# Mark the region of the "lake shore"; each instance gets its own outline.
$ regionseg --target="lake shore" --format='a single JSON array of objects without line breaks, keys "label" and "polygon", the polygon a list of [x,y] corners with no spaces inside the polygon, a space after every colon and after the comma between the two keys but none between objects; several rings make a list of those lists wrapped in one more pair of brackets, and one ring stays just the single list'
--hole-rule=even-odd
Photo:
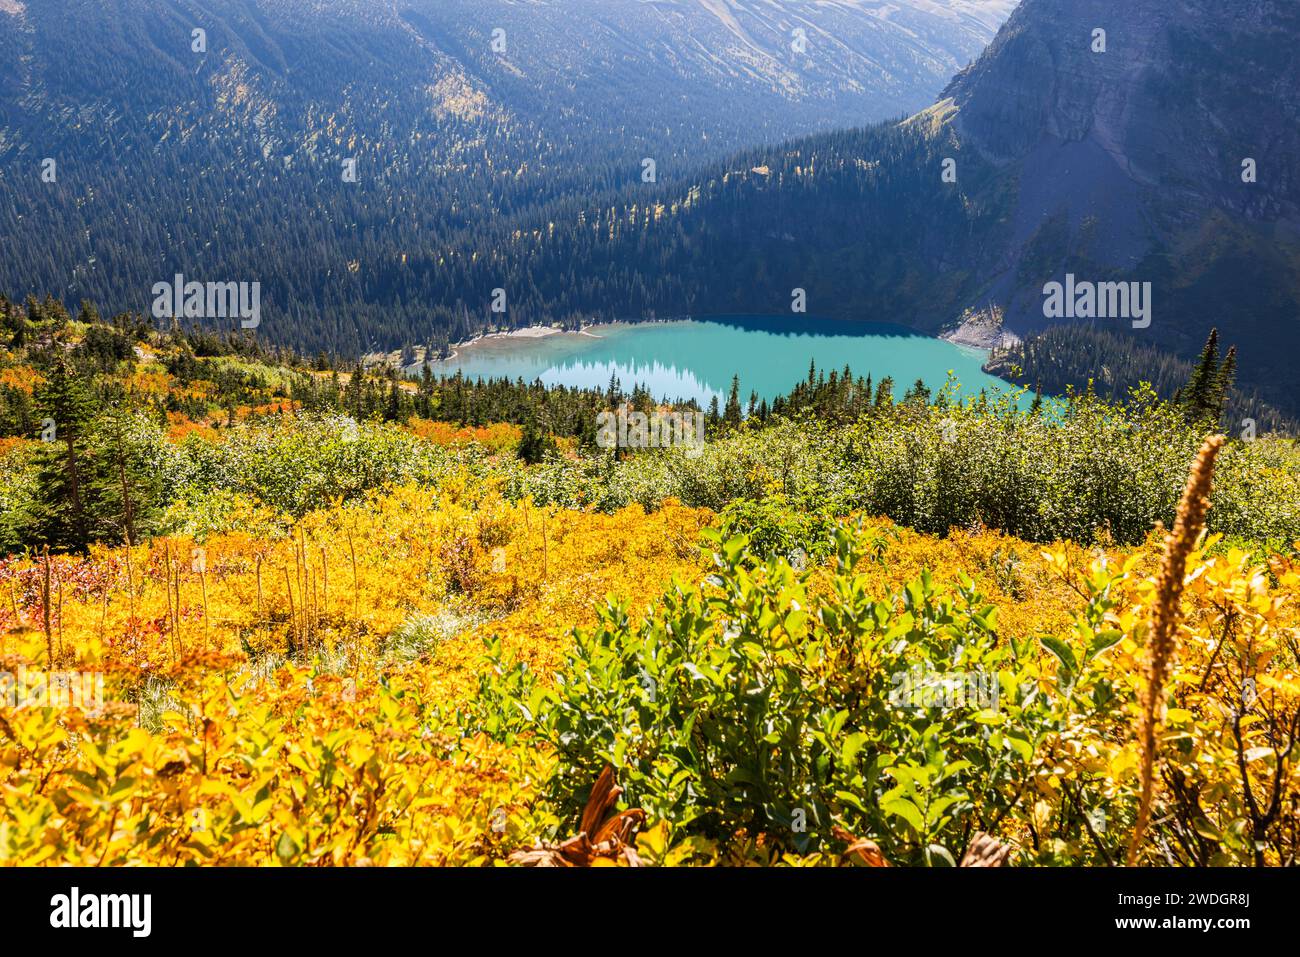
[{"label": "lake shore", "polygon": [[[877,383],[888,377],[898,393],[920,379],[937,391],[953,374],[967,390],[1003,390],[1007,385],[981,369],[989,353],[970,345],[953,343],[894,324],[765,316],[755,317],[726,317],[600,322],[578,331],[543,326],[486,333],[458,344],[449,358],[428,363],[434,377],[519,380],[584,389],[606,389],[612,380],[668,400],[694,400],[704,408],[716,398],[723,402],[738,375],[742,393],[773,401],[807,378],[809,367],[842,373],[848,366],[860,378],[870,374]],[[407,366],[407,372],[419,376],[424,368],[423,360]]]},{"label": "lake shore", "polygon": [[[447,357],[428,362],[435,371],[439,366],[456,362],[480,349],[486,349],[497,355],[518,347],[525,347],[531,342],[556,336],[564,337],[600,339],[607,338],[603,333],[615,328],[631,326],[690,321],[688,317],[677,319],[656,319],[633,322],[622,320],[593,323],[576,332],[549,325],[532,326],[506,331],[483,333],[453,344]],[[417,371],[424,365],[422,358],[409,368]]]},{"label": "lake shore", "polygon": [[[483,333],[453,344],[447,357],[429,362],[432,369],[470,359],[477,353],[492,356],[502,356],[519,349],[527,349],[538,340],[587,338],[604,339],[612,331],[629,327],[667,325],[711,320],[685,316],[640,320],[613,320],[590,324],[575,332],[550,325],[541,325]],[[957,328],[935,336],[914,332],[916,336],[949,342],[965,349],[987,353],[998,347],[1019,340],[1014,335],[1001,329],[1000,317],[970,316]],[[410,371],[419,372],[425,361],[421,359],[409,367]]]},{"label": "lake shore", "polygon": [[452,345],[453,351],[489,340],[514,339],[536,339],[556,335],[583,336],[594,338],[604,338],[604,336],[591,331],[630,326],[691,321],[691,317],[681,317],[672,319],[651,319],[634,321],[622,320],[612,320],[586,325],[576,332],[549,325],[530,326],[512,330],[483,333]]}]

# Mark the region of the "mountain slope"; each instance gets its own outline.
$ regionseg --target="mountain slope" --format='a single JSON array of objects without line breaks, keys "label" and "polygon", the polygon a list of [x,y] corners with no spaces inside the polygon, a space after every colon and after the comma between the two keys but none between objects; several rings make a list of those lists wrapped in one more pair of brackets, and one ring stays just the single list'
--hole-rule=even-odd
[{"label": "mountain slope", "polygon": [[[41,125],[6,121],[0,290],[52,289],[113,308],[146,306],[151,285],[179,270],[204,279],[261,281],[266,319],[258,335],[304,348],[355,352],[531,322],[692,314],[789,314],[796,288],[816,315],[890,320],[939,334],[980,310],[1003,317],[1006,331],[1023,338],[1046,326],[1043,289],[1050,280],[1151,283],[1151,325],[1108,319],[1105,328],[1183,357],[1194,356],[1213,325],[1239,347],[1241,381],[1287,411],[1300,412],[1300,374],[1289,359],[1300,346],[1300,191],[1296,8],[1262,0],[1023,0],[984,54],[950,83],[935,105],[902,122],[826,133],[722,156],[734,137],[840,121],[873,67],[868,38],[888,23],[894,77],[908,57],[942,59],[935,36],[977,30],[995,8],[953,1],[902,6],[854,0],[808,4],[699,0],[575,4],[559,19],[550,3],[391,3],[219,0],[210,56],[196,65],[156,39],[185,32],[195,16],[184,3],[157,7],[157,24],[72,0],[54,2],[102,29],[100,45],[120,57],[74,58],[60,72],[22,55],[21,31],[0,31],[18,75],[4,78],[6,116],[42,116]],[[64,170],[99,161],[98,174],[38,190],[13,188],[45,151],[64,153]],[[136,82],[143,113],[122,111],[115,96],[76,100],[97,79],[104,90]],[[786,31],[803,28],[809,53],[796,71]],[[336,163],[357,155],[360,181],[340,185]],[[642,182],[642,158],[658,161],[658,183]],[[504,57],[490,52],[497,23],[507,39]],[[141,61],[171,83],[139,80]],[[490,310],[495,289],[505,290],[506,313]],[[1094,52],[1096,29],[1106,30],[1106,52]],[[1258,170],[1255,182],[1242,182],[1246,159]],[[900,38],[921,38],[924,56]]]},{"label": "mountain slope", "polygon": [[[1300,69],[1292,52],[1300,36],[1300,11],[1295,6],[1254,0],[1228,5],[1201,0],[1119,3],[1109,0],[1025,0],[981,59],[956,78],[944,95],[955,109],[951,125],[959,139],[1019,182],[1003,259],[1009,268],[989,277],[989,293],[1004,304],[1014,329],[1027,330],[1043,325],[1041,284],[1070,270],[1101,281],[1114,273],[1155,283],[1152,337],[1185,350],[1199,345],[1209,324],[1225,324],[1245,346],[1297,342],[1297,230],[1300,220]],[[1258,181],[1243,183],[1243,162],[1254,161]],[[1106,29],[1106,51],[1094,53],[1092,35]],[[1255,349],[1256,376],[1265,377],[1264,349]],[[1024,268],[1032,250],[1036,268]]]},{"label": "mountain slope", "polygon": [[[900,123],[818,136],[743,153],[655,193],[633,186],[606,206],[554,211],[564,230],[520,229],[453,293],[471,303],[490,272],[519,278],[529,319],[573,314],[790,313],[792,289],[806,290],[810,312],[837,317],[884,319],[939,333],[980,311],[1002,317],[1005,332],[1024,337],[1048,325],[1043,288],[1051,281],[1150,283],[1150,324],[1135,314],[1097,319],[1104,327],[1180,356],[1193,357],[1214,325],[1239,347],[1241,380],[1293,414],[1300,375],[1290,358],[1300,346],[1300,94],[1300,67],[1290,52],[1300,40],[1300,12],[1261,0],[1227,7],[1203,0],[1025,0],[980,60],[957,76],[934,106]],[[1106,29],[1106,52],[1093,52],[1096,29]],[[1258,175],[1243,176],[1248,159]]]},{"label": "mountain slope", "polygon": [[[477,232],[566,196],[600,197],[641,179],[644,158],[654,158],[660,182],[679,180],[700,162],[750,144],[908,113],[931,99],[954,70],[976,56],[1012,5],[1011,0],[921,0],[907,4],[869,0],[530,0],[44,0],[0,10],[0,290],[15,295],[50,290],[72,301],[91,297],[105,310],[148,308],[153,285],[178,273],[201,280],[261,282],[268,339],[347,352],[436,328],[460,336],[474,326],[436,287],[403,274],[403,263],[438,253],[465,231]],[[356,160],[356,182],[344,182],[341,165]],[[57,162],[55,182],[43,179],[46,158]],[[195,29],[206,30],[204,50],[195,51]],[[807,42],[803,54],[792,48],[798,28]]]}]

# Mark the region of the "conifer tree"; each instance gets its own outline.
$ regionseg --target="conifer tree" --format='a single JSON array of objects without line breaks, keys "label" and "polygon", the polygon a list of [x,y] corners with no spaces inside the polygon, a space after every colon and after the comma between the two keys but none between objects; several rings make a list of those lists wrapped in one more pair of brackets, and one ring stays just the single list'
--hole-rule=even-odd
[{"label": "conifer tree", "polygon": [[1198,362],[1190,378],[1180,393],[1180,401],[1191,418],[1198,421],[1203,419],[1213,402],[1213,394],[1219,369],[1219,334],[1217,328],[1211,330]]},{"label": "conifer tree", "polygon": [[724,421],[728,427],[735,428],[741,424],[741,406],[739,396],[739,375],[734,376],[724,412]]},{"label": "conifer tree", "polygon": [[875,407],[880,408],[884,408],[893,405],[893,390],[894,382],[891,376],[883,377],[877,387],[874,402]]},{"label": "conifer tree", "polygon": [[157,466],[157,451],[142,433],[137,417],[120,405],[113,405],[101,414],[90,434],[91,470],[89,485],[94,506],[93,537],[98,540],[135,544],[151,532],[157,517],[160,488]]},{"label": "conifer tree", "polygon": [[1219,335],[1217,328],[1211,330],[1198,362],[1185,386],[1178,392],[1177,400],[1190,420],[1210,428],[1217,428],[1227,407],[1236,373],[1237,356],[1235,346],[1231,347],[1221,363],[1219,357]]},{"label": "conifer tree", "polygon": [[54,548],[82,550],[90,543],[91,533],[84,463],[87,425],[95,412],[95,401],[89,387],[75,371],[61,349],[51,365],[47,380],[37,393],[37,404],[42,420],[42,446],[37,455],[37,497],[33,519],[36,542]]}]

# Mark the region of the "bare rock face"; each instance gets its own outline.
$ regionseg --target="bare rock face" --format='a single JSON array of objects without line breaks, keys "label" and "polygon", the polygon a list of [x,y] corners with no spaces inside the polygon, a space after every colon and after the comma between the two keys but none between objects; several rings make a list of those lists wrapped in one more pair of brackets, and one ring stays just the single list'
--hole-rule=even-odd
[{"label": "bare rock face", "polygon": [[968,305],[994,301],[1005,306],[1007,328],[1024,334],[1053,321],[1043,315],[1043,285],[1072,272],[1091,281],[1151,281],[1156,302],[1151,340],[1184,353],[1193,352],[1211,325],[1218,325],[1243,346],[1255,378],[1291,376],[1276,360],[1277,349],[1300,347],[1300,56],[1300,5],[1279,0],[1023,0],[982,57],[955,77],[942,96],[955,139],[997,169],[1010,207],[1002,222],[1005,233],[984,243],[1001,251]]},{"label": "bare rock face", "polygon": [[953,328],[942,334],[941,338],[958,345],[964,345],[986,350],[995,350],[1019,343],[1019,338],[1004,327],[1004,312],[995,305],[982,310],[968,310]]},{"label": "bare rock face", "polygon": [[[1022,157],[1047,137],[1066,142],[1078,141],[1092,135],[1113,144],[1144,71],[1162,58],[1159,48],[1171,15],[1169,4],[1119,4],[1111,0],[1025,0],[980,59],[956,77],[946,92],[960,109],[960,131],[990,157],[1003,161]],[[1092,36],[1095,30],[1105,30],[1105,35]]]},{"label": "bare rock face", "polygon": [[[1174,213],[1179,204],[1206,202],[1258,219],[1300,219],[1296,156],[1300,145],[1300,58],[1294,55],[1300,28],[1300,6],[1273,0],[1024,0],[981,58],[957,76],[943,95],[955,101],[959,134],[986,157],[1000,164],[1022,159],[1045,146],[1067,149],[1071,144],[1092,143],[1127,178],[1155,192]],[[1243,161],[1255,159],[1260,189],[1242,190]]]}]

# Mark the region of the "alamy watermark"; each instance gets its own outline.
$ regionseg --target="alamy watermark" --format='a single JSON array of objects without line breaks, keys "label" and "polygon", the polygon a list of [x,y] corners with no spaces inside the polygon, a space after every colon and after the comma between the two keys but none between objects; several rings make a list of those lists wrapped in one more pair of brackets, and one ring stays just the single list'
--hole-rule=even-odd
[{"label": "alamy watermark", "polygon": [[893,686],[887,699],[895,708],[997,710],[999,701],[1000,684],[996,673],[980,671],[939,672],[915,665],[907,671],[896,673],[891,677]]},{"label": "alamy watermark", "polygon": [[1043,315],[1050,319],[1129,319],[1136,330],[1151,326],[1152,282],[1102,282],[1080,281],[1071,273],[1066,275],[1064,284],[1053,280],[1043,287]]},{"label": "alamy watermark", "polygon": [[62,709],[75,708],[87,712],[100,711],[104,705],[104,674],[99,672],[61,671],[51,672],[32,670],[20,665],[15,672],[0,671],[0,704],[13,709],[29,707]]},{"label": "alamy watermark", "polygon": [[152,895],[145,893],[100,894],[82,893],[79,887],[73,886],[67,894],[55,894],[50,900],[51,912],[49,922],[51,927],[57,929],[129,929],[135,938],[149,938],[151,931]]},{"label": "alamy watermark", "polygon": [[183,275],[178,273],[172,282],[158,282],[152,289],[154,300],[152,308],[153,316],[158,319],[186,318],[191,319],[222,319],[239,317],[243,329],[256,329],[260,324],[260,282],[208,282],[186,281]]},{"label": "alamy watermark", "polygon": [[702,453],[705,440],[705,415],[702,411],[641,413],[622,407],[615,411],[598,413],[596,446],[607,450],[619,448],[636,449],[665,448],[683,448],[689,457],[697,457]]}]

